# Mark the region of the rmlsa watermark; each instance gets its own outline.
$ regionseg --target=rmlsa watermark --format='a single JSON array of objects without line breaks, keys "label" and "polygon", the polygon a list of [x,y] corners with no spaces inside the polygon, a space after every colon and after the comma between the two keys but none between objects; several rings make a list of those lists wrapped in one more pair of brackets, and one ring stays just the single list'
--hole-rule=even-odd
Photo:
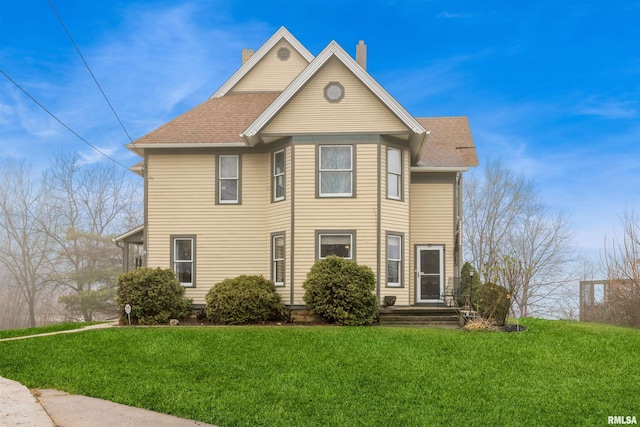
[{"label": "rmlsa watermark", "polygon": [[632,425],[630,424],[636,425],[637,421],[636,416],[608,416],[608,424],[627,425]]}]

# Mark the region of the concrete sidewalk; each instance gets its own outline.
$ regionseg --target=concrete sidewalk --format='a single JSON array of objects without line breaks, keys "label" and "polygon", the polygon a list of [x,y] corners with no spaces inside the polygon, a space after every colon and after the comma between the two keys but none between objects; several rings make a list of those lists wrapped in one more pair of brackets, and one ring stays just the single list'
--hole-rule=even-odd
[{"label": "concrete sidewalk", "polygon": [[74,395],[50,389],[30,391],[20,383],[0,377],[0,426],[57,427],[110,427],[114,426],[125,427],[143,426],[164,427],[216,427],[209,424],[180,418],[147,410],[119,404],[104,400],[78,395]]},{"label": "concrete sidewalk", "polygon": [[47,413],[44,409],[26,387],[19,383],[11,380],[0,377],[0,426],[20,426],[51,427],[55,425]]}]

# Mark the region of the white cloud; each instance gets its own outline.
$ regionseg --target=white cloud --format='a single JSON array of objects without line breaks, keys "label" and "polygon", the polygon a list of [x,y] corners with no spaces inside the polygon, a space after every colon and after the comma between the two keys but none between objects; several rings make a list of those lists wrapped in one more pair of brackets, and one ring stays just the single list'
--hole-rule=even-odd
[{"label": "white cloud", "polygon": [[448,12],[444,11],[446,12],[442,12],[437,15],[438,18],[453,19],[463,19],[472,18],[474,15],[470,13],[456,13]]},{"label": "white cloud", "polygon": [[576,107],[575,114],[584,115],[596,116],[608,119],[629,119],[636,118],[638,115],[637,102],[626,101],[606,100],[603,101],[593,97],[592,98],[585,100],[583,104]]},{"label": "white cloud", "polygon": [[[274,30],[258,22],[235,24],[217,8],[214,2],[184,2],[168,4],[132,4],[122,11],[122,22],[98,35],[97,41],[90,45],[79,44],[79,48],[129,133],[135,139],[175,116],[207,99],[240,64],[241,47],[258,47]],[[34,65],[25,61],[20,53],[3,50],[0,54],[23,74],[14,77],[26,90],[62,121],[92,144],[103,148],[106,153],[118,159],[133,160],[133,155],[123,147],[129,141],[83,64],[75,54],[58,58],[58,62]],[[0,123],[3,127],[2,141],[11,137],[11,153],[33,158],[47,155],[51,148],[36,148],[55,145],[61,149],[81,151],[86,161],[98,161],[100,156],[43,111],[13,86],[0,93]],[[8,154],[10,149],[3,147],[1,152]],[[66,24],[73,28],[72,21]]]}]

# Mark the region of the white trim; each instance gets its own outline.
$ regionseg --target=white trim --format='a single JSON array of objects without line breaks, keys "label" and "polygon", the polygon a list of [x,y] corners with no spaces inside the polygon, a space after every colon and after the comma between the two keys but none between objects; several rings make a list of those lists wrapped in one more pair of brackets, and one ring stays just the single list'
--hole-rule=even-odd
[{"label": "white trim", "polygon": [[318,242],[317,241],[318,247],[318,259],[326,259],[322,255],[322,236],[348,236],[350,240],[349,241],[349,257],[343,257],[346,259],[353,260],[353,233],[319,233],[317,238]]},{"label": "white trim", "polygon": [[[239,195],[240,187],[239,189],[240,170],[239,155],[228,155],[218,155],[218,169],[217,173],[219,190],[218,193],[218,204],[239,204]],[[235,176],[226,177],[222,177],[222,169],[221,164],[223,158],[235,158],[236,163],[236,169]],[[225,200],[222,199],[222,180],[227,181],[236,181],[236,190],[235,199],[231,199]]]},{"label": "white trim", "polygon": [[[386,251],[386,269],[387,287],[402,287],[402,267],[403,243],[403,239],[401,235],[389,233],[387,234]],[[389,282],[388,279],[389,275],[388,270],[389,261],[398,262],[398,282]],[[389,241],[391,238],[398,239],[399,243],[398,247],[399,253],[399,258],[390,258],[389,253]]]},{"label": "white trim", "polygon": [[[387,147],[386,158],[386,170],[387,174],[386,191],[386,195],[388,199],[397,200],[402,200],[403,180],[403,154],[402,150],[395,148]],[[389,154],[392,151],[398,152],[400,165],[399,166],[399,172],[394,172],[390,170]],[[390,195],[389,176],[391,175],[396,176],[398,180],[396,188],[398,195]]]},{"label": "white trim", "polygon": [[[286,152],[284,148],[273,153],[272,183],[273,187],[273,201],[275,202],[280,201],[285,199],[286,191],[286,182],[285,178],[286,170]],[[276,173],[276,157],[279,153],[283,153],[283,162],[284,160],[282,171],[280,174]],[[283,195],[279,197],[277,195],[277,178],[282,176],[283,182]]]},{"label": "white trim", "polygon": [[283,25],[279,30],[275,33],[252,55],[250,59],[245,62],[210,98],[217,98],[225,95],[281,40],[284,39],[309,63],[313,61],[314,57]]},{"label": "white trim", "polygon": [[[283,246],[286,245],[285,233],[281,234],[276,234],[272,235],[272,273],[273,275],[272,280],[276,287],[285,287],[286,271],[286,248],[282,258],[276,258],[276,249],[275,242],[276,244],[276,239],[281,238],[283,241]],[[281,282],[276,281],[277,277],[277,262],[281,262],[285,263],[285,279]]]},{"label": "white trim", "polygon": [[[173,237],[173,251],[172,268],[174,272],[178,278],[177,264],[184,264],[188,263],[191,264],[191,282],[180,282],[180,285],[184,287],[194,287],[194,280],[193,282],[195,272],[194,269],[195,262],[194,257],[194,238],[190,237]],[[191,258],[188,260],[178,260],[177,257],[178,252],[177,249],[177,241],[190,241],[191,246],[190,253]]]},{"label": "white trim", "polygon": [[144,225],[142,225],[130,230],[123,234],[115,237],[111,241],[116,242],[122,241],[129,237],[138,233],[139,232],[144,230]]},{"label": "white trim", "polygon": [[257,134],[298,92],[331,58],[336,57],[404,123],[414,134],[423,135],[427,132],[422,125],[410,114],[352,58],[333,40],[293,81],[276,99],[243,133],[244,139],[249,140]]},{"label": "white trim", "polygon": [[469,167],[442,167],[420,166],[413,166],[409,168],[411,172],[463,172],[468,171]]},{"label": "white trim", "polygon": [[[416,266],[416,280],[415,284],[416,288],[416,303],[440,303],[444,301],[445,282],[444,277],[444,245],[421,245],[416,247],[416,254],[415,252],[416,260],[415,264]],[[440,294],[438,299],[424,299],[420,298],[421,292],[421,261],[420,252],[426,250],[437,250],[439,253],[439,282]]]},{"label": "white trim", "polygon": [[148,143],[150,144],[144,143],[141,144],[137,143],[133,143],[125,145],[126,148],[139,155],[143,156],[144,149],[161,149],[184,148],[230,148],[247,147],[247,142],[227,142],[225,143]]}]

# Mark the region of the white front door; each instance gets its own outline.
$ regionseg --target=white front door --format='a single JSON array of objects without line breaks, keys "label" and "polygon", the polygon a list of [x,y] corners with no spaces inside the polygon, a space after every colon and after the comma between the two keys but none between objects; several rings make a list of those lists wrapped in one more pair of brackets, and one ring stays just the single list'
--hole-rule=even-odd
[{"label": "white front door", "polygon": [[416,303],[436,303],[444,301],[444,247],[440,245],[430,245],[428,246],[417,246],[416,251]]}]

